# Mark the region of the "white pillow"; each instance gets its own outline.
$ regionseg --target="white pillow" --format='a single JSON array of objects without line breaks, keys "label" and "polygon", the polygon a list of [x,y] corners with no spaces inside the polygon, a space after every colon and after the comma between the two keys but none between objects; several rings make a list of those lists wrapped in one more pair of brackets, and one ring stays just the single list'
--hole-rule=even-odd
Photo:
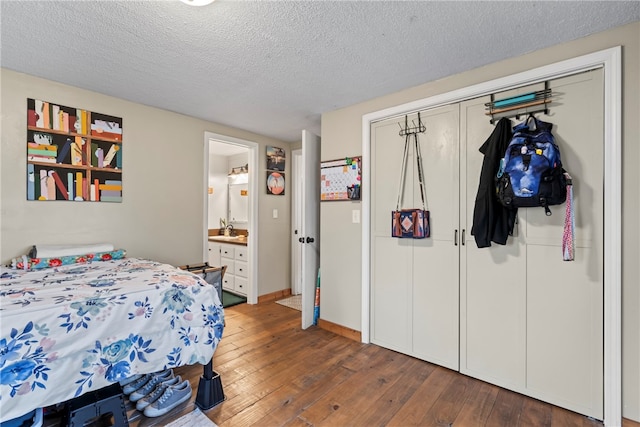
[{"label": "white pillow", "polygon": [[108,252],[114,250],[113,244],[103,243],[97,244],[75,245],[40,245],[34,246],[37,258],[45,258],[69,256],[80,255],[88,253]]}]

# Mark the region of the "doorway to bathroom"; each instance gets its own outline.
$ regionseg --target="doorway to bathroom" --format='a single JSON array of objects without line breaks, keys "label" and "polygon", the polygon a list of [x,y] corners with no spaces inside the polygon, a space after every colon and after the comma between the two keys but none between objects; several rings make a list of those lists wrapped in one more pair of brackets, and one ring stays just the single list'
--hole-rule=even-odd
[{"label": "doorway to bathroom", "polygon": [[257,303],[257,235],[258,237],[256,168],[258,143],[213,133],[205,132],[204,149],[205,164],[203,218],[203,259],[213,266],[228,266],[223,279],[223,290],[230,301],[234,297],[245,298],[248,303],[253,304]]}]

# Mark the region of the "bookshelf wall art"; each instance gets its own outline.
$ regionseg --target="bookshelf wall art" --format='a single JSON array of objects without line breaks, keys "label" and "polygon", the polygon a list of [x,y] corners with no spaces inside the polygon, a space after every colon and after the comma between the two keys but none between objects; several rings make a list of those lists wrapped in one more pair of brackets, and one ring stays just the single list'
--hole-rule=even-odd
[{"label": "bookshelf wall art", "polygon": [[27,102],[27,200],[42,201],[79,201],[122,202],[122,146],[123,138],[121,118],[29,98]]}]

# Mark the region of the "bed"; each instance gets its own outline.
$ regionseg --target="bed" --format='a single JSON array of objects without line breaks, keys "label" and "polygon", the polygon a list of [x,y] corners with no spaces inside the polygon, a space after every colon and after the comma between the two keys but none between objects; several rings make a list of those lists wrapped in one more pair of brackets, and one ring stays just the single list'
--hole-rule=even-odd
[{"label": "bed", "polygon": [[142,259],[124,257],[124,253],[115,251],[104,254],[91,254],[66,265],[64,261],[36,260],[27,263],[27,270],[0,267],[0,422],[12,419],[37,408],[62,402],[122,380],[132,375],[148,373],[189,364],[209,364],[222,335],[224,322],[222,305],[214,287],[196,275],[169,265]]}]

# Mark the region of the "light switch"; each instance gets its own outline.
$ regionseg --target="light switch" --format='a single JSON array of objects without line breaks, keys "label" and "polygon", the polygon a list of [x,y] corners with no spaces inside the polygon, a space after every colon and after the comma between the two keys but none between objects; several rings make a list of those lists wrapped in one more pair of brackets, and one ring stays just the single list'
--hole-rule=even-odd
[{"label": "light switch", "polygon": [[273,209],[273,217],[274,219],[278,218],[278,211],[277,209]]},{"label": "light switch", "polygon": [[360,223],[360,210],[352,210],[352,223]]}]

